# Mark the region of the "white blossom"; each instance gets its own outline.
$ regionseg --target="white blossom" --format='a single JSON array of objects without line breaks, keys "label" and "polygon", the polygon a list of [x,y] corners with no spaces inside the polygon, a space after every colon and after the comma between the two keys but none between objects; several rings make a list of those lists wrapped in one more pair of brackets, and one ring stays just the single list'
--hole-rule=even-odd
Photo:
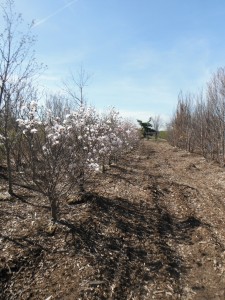
[{"label": "white blossom", "polygon": [[36,133],[38,130],[34,128],[29,131],[32,133]]}]

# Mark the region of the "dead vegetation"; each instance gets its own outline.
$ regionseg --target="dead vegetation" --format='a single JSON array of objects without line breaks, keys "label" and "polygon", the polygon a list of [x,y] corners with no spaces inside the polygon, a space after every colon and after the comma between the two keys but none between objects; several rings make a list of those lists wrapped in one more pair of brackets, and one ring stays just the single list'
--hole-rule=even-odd
[{"label": "dead vegetation", "polygon": [[221,300],[225,298],[225,242],[224,227],[225,203],[223,198],[225,187],[225,171],[214,164],[205,162],[201,156],[191,155],[170,146],[165,142],[146,141],[136,152],[126,157],[117,165],[112,166],[103,174],[98,174],[95,179],[95,188],[84,197],[73,201],[69,199],[68,204],[62,206],[60,221],[56,225],[49,222],[49,205],[45,199],[34,191],[17,186],[16,191],[17,197],[7,197],[5,177],[2,169],[0,200],[0,257],[1,299],[146,299],[210,299]]}]

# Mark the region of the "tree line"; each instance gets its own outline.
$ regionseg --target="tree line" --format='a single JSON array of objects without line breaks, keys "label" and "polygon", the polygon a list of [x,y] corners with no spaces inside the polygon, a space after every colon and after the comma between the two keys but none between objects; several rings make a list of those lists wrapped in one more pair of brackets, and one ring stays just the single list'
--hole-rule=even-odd
[{"label": "tree line", "polygon": [[83,92],[89,78],[81,68],[78,79],[72,76],[70,82],[64,83],[63,93],[52,95],[45,95],[45,102],[38,86],[38,78],[46,68],[36,62],[34,49],[35,39],[32,33],[33,22],[24,29],[24,22],[21,15],[16,13],[13,0],[5,0],[1,6],[2,17],[1,24],[5,24],[0,34],[0,163],[2,165],[6,164],[8,187],[9,194],[16,196],[14,192],[15,183],[32,188],[47,198],[51,208],[51,216],[53,221],[58,220],[62,201],[72,193],[85,193],[87,186],[91,184],[90,178],[97,172],[102,171],[122,155],[133,148],[137,142],[139,137],[137,128],[133,123],[123,119],[115,108],[111,108],[102,113],[98,113],[96,109],[87,104]]},{"label": "tree line", "polygon": [[225,160],[225,68],[218,68],[216,72],[212,74],[211,78],[207,83],[205,89],[196,94],[188,93],[184,94],[182,91],[179,95],[176,110],[168,126],[168,136],[169,142],[173,145],[191,152],[202,154],[207,160],[213,160],[217,162],[222,166],[224,166]]}]

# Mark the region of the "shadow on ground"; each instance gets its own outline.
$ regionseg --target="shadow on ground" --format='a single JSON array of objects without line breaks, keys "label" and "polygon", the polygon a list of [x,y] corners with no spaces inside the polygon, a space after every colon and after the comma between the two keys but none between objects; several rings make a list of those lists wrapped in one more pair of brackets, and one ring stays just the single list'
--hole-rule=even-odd
[{"label": "shadow on ground", "polygon": [[[51,250],[52,246],[57,247],[57,241],[64,245],[64,251],[60,252],[60,257],[70,255],[75,260],[77,256],[84,257],[94,271],[86,274],[87,276],[79,279],[79,288],[75,287],[77,298],[84,299],[150,299],[149,296],[151,283],[167,283],[173,287],[174,293],[179,293],[179,281],[186,272],[187,268],[181,256],[176,251],[176,245],[183,244],[192,244],[192,234],[195,228],[203,225],[199,220],[191,216],[184,220],[177,219],[168,212],[165,207],[160,207],[160,191],[157,187],[157,175],[147,173],[149,182],[149,201],[142,201],[134,203],[126,199],[119,198],[111,199],[95,194],[90,194],[79,201],[74,205],[86,216],[78,219],[70,211],[70,206],[65,214],[65,220],[61,220],[59,223],[68,230],[57,230],[54,239],[43,231],[37,231],[34,236],[20,237],[0,236],[3,241],[9,241],[17,247],[27,249],[27,257],[13,261],[14,269],[8,267],[0,268],[0,274],[2,278],[2,286],[8,288],[13,273],[26,273],[31,265],[33,279],[44,258],[44,253],[50,253],[53,257],[53,261],[57,260],[55,253]],[[126,175],[132,175],[146,169],[144,165],[139,164],[138,169],[132,168],[132,171],[126,171]],[[122,167],[113,167],[123,174],[119,179],[128,180]],[[154,158],[154,151],[146,151],[146,159]],[[135,165],[140,158],[136,157],[137,161],[127,162],[129,166]],[[65,299],[74,299],[74,295],[70,295]],[[39,206],[46,211],[46,206]],[[26,197],[22,203],[26,204]],[[111,176],[117,176],[112,172]],[[77,272],[77,277],[81,276]]]},{"label": "shadow on ground", "polygon": [[171,245],[182,243],[191,243],[191,235],[194,229],[201,225],[200,221],[192,217],[182,221],[175,220],[169,213],[164,211],[158,207],[153,208],[146,205],[144,207],[137,204],[133,204],[124,199],[118,199],[112,200],[95,195],[89,198],[91,215],[82,223],[76,223],[76,221],[61,221],[70,229],[69,234],[66,238],[66,245],[69,249],[73,248],[76,253],[80,253],[87,257],[89,263],[95,270],[94,278],[89,278],[90,285],[96,284],[97,288],[83,289],[80,296],[86,299],[108,299],[113,296],[113,299],[128,299],[134,295],[140,298],[145,295],[148,291],[145,287],[147,284],[162,278],[169,282],[177,282],[186,269],[183,261]]}]

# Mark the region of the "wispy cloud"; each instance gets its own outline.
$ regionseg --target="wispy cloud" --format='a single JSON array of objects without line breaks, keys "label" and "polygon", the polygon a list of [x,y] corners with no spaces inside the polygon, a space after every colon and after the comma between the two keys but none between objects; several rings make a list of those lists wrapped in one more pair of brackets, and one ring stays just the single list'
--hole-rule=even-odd
[{"label": "wispy cloud", "polygon": [[124,66],[125,68],[129,70],[133,69],[136,70],[142,70],[147,69],[153,65],[155,65],[160,62],[159,61],[160,57],[156,50],[150,47],[146,47],[140,46],[141,47],[137,47],[130,50],[126,54],[124,61],[125,61]]},{"label": "wispy cloud", "polygon": [[66,4],[44,18],[35,22],[33,27],[36,27],[41,25],[47,22],[47,21],[61,12],[65,9],[72,5],[74,3],[78,1],[79,0],[75,0],[71,1]]}]

